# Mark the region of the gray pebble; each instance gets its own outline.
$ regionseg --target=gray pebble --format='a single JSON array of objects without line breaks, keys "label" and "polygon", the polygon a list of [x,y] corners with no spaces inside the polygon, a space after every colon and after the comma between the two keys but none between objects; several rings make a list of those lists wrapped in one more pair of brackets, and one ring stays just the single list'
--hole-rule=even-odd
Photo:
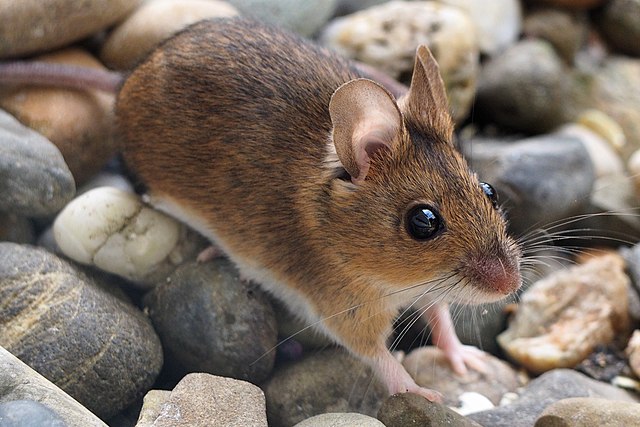
[{"label": "gray pebble", "polygon": [[369,416],[357,413],[326,413],[311,417],[295,425],[294,427],[351,427],[355,426],[362,427],[386,427],[381,422],[374,418]]},{"label": "gray pebble", "polygon": [[277,343],[277,328],[274,311],[265,295],[251,284],[241,281],[236,270],[230,262],[222,257],[209,262],[203,263],[192,262],[182,265],[166,280],[145,296],[144,302],[153,323],[160,337],[167,356],[167,363],[176,374],[191,372],[203,372],[247,380],[257,383],[265,380],[272,370],[275,354],[273,350]]},{"label": "gray pebble", "polygon": [[481,427],[477,423],[457,413],[446,406],[438,403],[431,402],[420,396],[412,393],[401,393],[389,397],[383,404],[378,413],[378,419],[382,421],[386,427],[401,427],[410,426],[435,427],[443,426],[456,427]]},{"label": "gray pebble", "polygon": [[481,179],[496,187],[500,199],[500,203],[505,209],[514,234],[518,235],[534,227],[545,227],[555,220],[562,219],[581,212],[588,204],[595,177],[593,167],[588,153],[583,144],[573,137],[555,134],[551,134],[510,143],[475,140],[465,145],[465,150],[470,158],[472,168],[478,172]]},{"label": "gray pebble", "polygon": [[71,200],[75,193],[75,184],[74,179],[61,154],[55,146],[43,136],[19,123],[15,118],[0,109],[0,195],[0,211],[9,212],[26,216],[43,216],[55,213]]},{"label": "gray pebble", "polygon": [[30,400],[17,400],[0,403],[0,426],[5,427],[66,427],[68,426],[56,413],[46,406],[38,402]]},{"label": "gray pebble", "polygon": [[159,340],[150,323],[139,310],[103,290],[90,278],[67,262],[42,249],[10,243],[0,243],[0,317],[4,321],[0,332],[0,341],[6,348],[98,415],[105,418],[112,416],[131,404],[148,390],[157,376],[162,364],[162,352]]},{"label": "gray pebble", "polygon": [[575,371],[566,369],[557,369],[548,372],[530,382],[522,392],[520,398],[513,403],[490,410],[471,414],[468,417],[485,426],[500,427],[529,427],[533,425],[538,417],[547,406],[559,400],[571,397],[598,397],[629,402],[636,402],[637,398],[630,393],[617,388],[608,384],[593,380]]},{"label": "gray pebble", "polygon": [[548,42],[540,40],[524,40],[508,48],[505,52],[486,63],[479,76],[476,102],[474,111],[483,114],[483,118],[511,130],[535,133],[546,132],[567,121],[565,114],[564,104],[569,88],[569,80],[562,61]]},{"label": "gray pebble", "polygon": [[374,416],[387,394],[386,389],[373,375],[372,370],[340,348],[315,352],[298,361],[280,367],[263,386],[267,402],[267,411],[270,427],[291,426],[312,416],[329,412],[357,412]]},{"label": "gray pebble", "polygon": [[[5,402],[24,400],[44,402],[70,427],[107,427],[102,421],[79,403],[52,383],[17,358],[2,347],[0,347],[0,401]],[[0,417],[0,425],[3,425]]]}]

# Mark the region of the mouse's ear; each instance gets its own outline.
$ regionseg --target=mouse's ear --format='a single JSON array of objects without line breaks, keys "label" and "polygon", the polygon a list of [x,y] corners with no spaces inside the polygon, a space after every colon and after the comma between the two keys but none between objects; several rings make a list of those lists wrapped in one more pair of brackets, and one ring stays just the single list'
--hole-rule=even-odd
[{"label": "mouse's ear", "polygon": [[403,125],[401,112],[394,98],[388,91],[378,84],[370,80],[361,78],[349,81],[338,88],[334,93],[329,104],[329,110],[333,126],[332,136],[337,155],[344,168],[351,176],[354,183],[363,182],[369,170],[370,159],[378,150],[394,148],[401,135]]},{"label": "mouse's ear", "polygon": [[420,45],[417,49],[414,69],[409,91],[406,96],[407,113],[419,123],[424,123],[443,137],[446,141],[451,141],[453,130],[453,125],[448,110],[448,103],[444,83],[440,74],[438,64],[428,48],[424,45]]}]

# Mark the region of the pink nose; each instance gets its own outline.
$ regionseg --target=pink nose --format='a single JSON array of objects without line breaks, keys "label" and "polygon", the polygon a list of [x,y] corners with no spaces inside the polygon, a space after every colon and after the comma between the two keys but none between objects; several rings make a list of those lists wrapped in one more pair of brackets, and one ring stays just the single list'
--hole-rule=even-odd
[{"label": "pink nose", "polygon": [[521,286],[521,277],[517,259],[505,259],[501,257],[479,257],[474,259],[470,259],[466,267],[468,277],[472,279],[483,290],[492,293],[496,293],[505,296],[514,292]]}]

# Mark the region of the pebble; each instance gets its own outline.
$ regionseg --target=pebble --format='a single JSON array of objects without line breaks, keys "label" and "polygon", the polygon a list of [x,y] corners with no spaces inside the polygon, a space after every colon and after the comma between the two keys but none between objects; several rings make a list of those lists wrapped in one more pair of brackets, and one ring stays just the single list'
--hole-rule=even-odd
[{"label": "pebble", "polygon": [[578,397],[560,400],[547,407],[536,421],[535,427],[582,427],[605,426],[629,426],[640,425],[640,403],[622,402],[602,398],[586,397]]},{"label": "pebble", "polygon": [[101,418],[109,418],[134,402],[154,383],[162,365],[162,351],[159,340],[148,320],[140,311],[104,290],[94,281],[69,263],[42,249],[10,243],[0,243],[0,312],[4,325],[0,331],[0,341],[6,348],[68,393]]},{"label": "pebble", "polygon": [[[117,151],[117,141],[114,135],[114,111],[115,94],[96,90],[83,91],[52,87],[21,85],[0,92],[0,106],[16,117],[19,121],[42,134],[57,146],[62,154],[78,185],[84,182],[99,171]],[[70,48],[37,57],[33,60],[55,63],[75,65],[103,70],[106,69],[99,61],[86,51],[78,48]]]},{"label": "pebble", "polygon": [[8,212],[25,216],[43,216],[53,214],[62,208],[75,195],[75,184],[71,173],[58,149],[44,137],[36,132],[23,126],[12,116],[0,109],[0,138],[2,142],[2,155],[0,161],[0,211]]},{"label": "pebble", "polygon": [[378,413],[378,418],[387,427],[401,427],[412,426],[435,427],[443,426],[456,427],[481,427],[479,424],[463,416],[443,405],[438,403],[428,401],[424,397],[411,393],[401,393],[392,396],[385,400]]},{"label": "pebble", "polygon": [[557,132],[557,134],[573,137],[579,140],[583,143],[589,154],[594,170],[596,180],[607,176],[625,174],[625,167],[619,155],[611,144],[608,143],[606,139],[593,130],[586,126],[581,124],[572,123],[562,126]]},{"label": "pebble", "polygon": [[405,357],[402,363],[406,370],[414,379],[418,385],[439,391],[444,396],[444,404],[451,406],[460,406],[461,402],[459,398],[465,392],[476,392],[486,397],[494,404],[498,404],[505,393],[514,391],[521,385],[516,371],[506,363],[486,353],[483,361],[487,364],[487,372],[484,373],[471,369],[463,376],[458,375],[453,372],[442,350],[435,347],[428,346],[415,349]]},{"label": "pebble", "polygon": [[304,1],[294,0],[226,0],[239,10],[243,16],[247,16],[262,20],[270,24],[279,26],[293,31],[303,36],[309,37],[317,33],[318,30],[324,26],[334,13],[337,5],[337,0],[308,0]]},{"label": "pebble", "polygon": [[10,213],[0,212],[0,241],[8,241],[16,243],[25,243],[30,244],[35,242],[35,232],[33,223],[26,217]]},{"label": "pebble", "polygon": [[68,427],[67,423],[48,407],[36,401],[28,400],[17,400],[0,403],[0,425],[3,427]]},{"label": "pebble", "polygon": [[143,402],[135,427],[153,427],[153,424],[159,416],[163,405],[169,398],[171,391],[167,390],[159,390],[153,389],[148,391],[144,397]]},{"label": "pebble", "polygon": [[605,383],[593,380],[582,374],[572,370],[564,369],[556,369],[543,374],[530,382],[520,393],[520,397],[509,404],[497,407],[491,410],[470,414],[469,418],[484,426],[499,427],[531,427],[546,407],[562,399],[574,397],[596,397],[634,403],[638,401],[634,394]]},{"label": "pebble", "polygon": [[582,46],[586,43],[588,32],[588,21],[583,13],[562,9],[546,7],[535,8],[526,15],[523,24],[523,33],[528,37],[533,37],[543,39],[550,43],[561,58],[568,64],[573,64],[576,54]]},{"label": "pebble", "polygon": [[138,196],[130,192],[111,187],[100,187],[82,194],[66,206],[55,219],[53,230],[56,243],[65,255],[82,264],[92,265],[135,282],[140,288],[148,289],[165,278],[187,259],[195,259],[199,251],[206,245],[203,239],[178,221],[142,203]]},{"label": "pebble", "polygon": [[314,416],[298,423],[293,427],[352,427],[356,426],[361,427],[386,427],[381,422],[374,418],[369,416],[357,413],[326,413]]},{"label": "pebble", "polygon": [[633,333],[626,347],[625,352],[628,357],[628,363],[631,369],[636,376],[636,377],[640,378],[640,330],[636,329]]},{"label": "pebble", "polygon": [[137,64],[158,44],[189,25],[203,19],[234,16],[238,14],[237,10],[232,6],[224,1],[210,0],[154,0],[145,2],[112,31],[102,46],[100,57],[111,68],[123,70],[130,70]]},{"label": "pebble", "polygon": [[566,270],[562,270],[535,283],[522,295],[519,307],[507,330],[497,337],[498,342],[508,356],[531,372],[540,373],[556,368],[575,366],[583,360],[599,345],[609,344],[619,333],[624,333],[629,323],[627,308],[628,298],[629,279],[624,272],[625,264],[621,256],[611,254],[591,259],[583,264]]},{"label": "pebble", "polygon": [[298,361],[278,367],[270,378],[262,387],[266,395],[269,426],[274,427],[291,426],[310,417],[328,412],[357,412],[374,417],[387,393],[384,386],[374,378],[371,369],[341,349],[335,348],[315,352]]},{"label": "pebble", "polygon": [[570,80],[566,66],[550,44],[544,40],[530,39],[521,41],[511,46],[501,54],[494,57],[484,65],[479,75],[477,90],[477,97],[474,110],[480,114],[479,119],[486,120],[510,130],[535,134],[548,132],[570,119],[564,106],[569,92]]},{"label": "pebble", "polygon": [[48,0],[45,8],[40,0],[21,0],[16,2],[3,2],[0,12],[0,21],[4,23],[0,28],[0,58],[7,58],[30,54],[62,47],[85,38],[109,27],[122,19],[136,7],[143,0],[84,0],[80,3],[67,0]]},{"label": "pebble", "polygon": [[468,15],[458,8],[432,2],[414,2],[392,1],[332,21],[320,34],[320,42],[348,58],[363,62],[395,78],[408,82],[414,64],[416,49],[420,44],[427,44],[438,62],[446,88],[453,119],[459,122],[467,116],[474,96],[479,62],[479,51],[474,32],[468,30],[474,25]]},{"label": "pebble", "polygon": [[[54,411],[57,417],[63,420],[65,426],[74,427],[106,427],[106,424],[75,400],[48,380],[10,353],[4,348],[0,346],[0,401],[4,402],[17,401],[26,401],[44,402],[49,409]],[[2,419],[0,414],[0,424],[4,426]],[[32,427],[41,427],[40,423]]]},{"label": "pebble", "polygon": [[473,0],[436,0],[440,3],[458,7],[468,13],[469,16],[473,22],[476,30],[479,48],[482,53],[491,56],[502,51],[515,42],[518,38],[521,32],[522,22],[522,10],[519,0],[501,0],[497,1]]},{"label": "pebble", "polygon": [[[499,202],[506,211],[512,232],[516,236],[520,235],[534,227],[543,228],[556,221],[584,212],[589,204],[595,177],[589,153],[582,142],[574,137],[557,134],[547,134],[539,136],[511,142],[506,139],[487,139],[477,138],[464,142],[463,149],[470,161],[471,167],[478,173],[481,180],[489,183],[495,187],[499,196]],[[525,238],[524,247],[528,246]]]},{"label": "pebble", "polygon": [[[267,427],[267,423],[264,394],[258,387],[248,382],[202,373],[193,373],[184,377],[175,387],[161,406],[157,418],[150,424],[154,427],[203,427],[214,426],[237,427]],[[139,423],[136,427],[144,427]]]},{"label": "pebble", "polygon": [[640,2],[636,0],[611,0],[606,2],[598,14],[598,20],[600,29],[606,39],[614,49],[622,53],[638,57],[640,54],[640,26]]},{"label": "pebble", "polygon": [[182,265],[170,276],[144,297],[144,304],[163,344],[168,365],[175,373],[203,372],[246,380],[259,384],[264,381],[273,369],[277,339],[277,328],[274,311],[265,295],[255,286],[240,279],[237,271],[229,261],[222,257],[205,263],[190,262]]}]

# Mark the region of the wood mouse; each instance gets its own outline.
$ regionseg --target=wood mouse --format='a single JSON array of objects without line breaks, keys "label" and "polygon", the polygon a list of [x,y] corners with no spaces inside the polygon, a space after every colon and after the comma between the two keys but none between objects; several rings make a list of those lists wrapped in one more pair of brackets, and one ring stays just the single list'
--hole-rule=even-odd
[{"label": "wood mouse", "polygon": [[402,307],[413,307],[420,311],[432,329],[434,344],[443,349],[456,372],[465,373],[467,366],[482,369],[481,351],[458,342],[447,306],[448,302],[477,303],[495,301],[513,293],[521,286],[519,245],[509,237],[493,188],[477,179],[453,145],[453,128],[444,87],[436,62],[425,45],[418,47],[410,89],[397,99],[382,86],[367,78],[353,63],[296,36],[250,20],[235,18],[200,21],[164,42],[130,73],[119,90],[115,107],[126,163],[147,186],[150,203],[183,221],[206,236],[234,262],[243,276],[256,282],[283,301],[297,315],[310,322],[373,368],[390,393],[413,392],[438,401],[438,392],[418,386],[385,345],[394,319]]}]

